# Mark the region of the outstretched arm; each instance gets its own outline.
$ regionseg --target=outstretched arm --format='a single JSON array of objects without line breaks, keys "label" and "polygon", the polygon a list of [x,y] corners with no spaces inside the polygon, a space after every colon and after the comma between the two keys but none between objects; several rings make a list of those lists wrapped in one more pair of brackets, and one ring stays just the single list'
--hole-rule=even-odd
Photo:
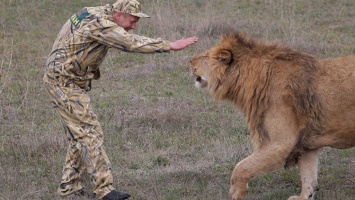
[{"label": "outstretched arm", "polygon": [[182,39],[174,41],[175,42],[170,42],[170,50],[175,50],[173,51],[181,50],[197,42],[198,40],[199,39],[195,36],[188,38],[186,38]]}]

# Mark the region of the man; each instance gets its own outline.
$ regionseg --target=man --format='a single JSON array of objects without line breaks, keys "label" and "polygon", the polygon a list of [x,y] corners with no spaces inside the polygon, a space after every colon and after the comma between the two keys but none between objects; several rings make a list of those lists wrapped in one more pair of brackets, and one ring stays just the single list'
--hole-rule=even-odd
[{"label": "man", "polygon": [[[117,191],[113,187],[113,180],[110,162],[102,146],[103,142],[103,132],[95,114],[93,113],[87,91],[91,90],[91,81],[100,77],[99,67],[109,49],[114,48],[127,52],[148,53],[155,53],[168,52],[172,50],[181,50],[198,41],[197,37],[192,37],[171,42],[165,40],[149,38],[128,33],[130,29],[135,29],[138,19],[150,17],[141,12],[140,3],[136,0],[119,0],[111,6],[87,7],[74,14],[64,25],[58,35],[48,58],[43,82],[53,105],[63,123],[69,142],[69,146],[63,171],[62,180],[58,190],[61,196],[65,196],[73,194],[99,198],[105,200],[118,200],[130,198],[129,194]],[[83,172],[89,172],[94,184],[93,194],[84,191],[80,179]]]}]

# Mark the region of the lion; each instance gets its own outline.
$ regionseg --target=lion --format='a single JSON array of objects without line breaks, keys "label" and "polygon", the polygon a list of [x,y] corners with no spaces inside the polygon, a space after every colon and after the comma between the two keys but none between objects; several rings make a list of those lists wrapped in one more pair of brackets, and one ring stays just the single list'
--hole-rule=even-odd
[{"label": "lion", "polygon": [[230,182],[230,195],[233,200],[241,200],[246,198],[248,186],[248,181],[254,177],[284,167],[298,167],[302,184],[301,194],[297,196],[291,196],[287,200],[310,200],[314,199],[317,183],[318,154],[323,147],[331,147],[341,149],[355,147],[355,55],[323,60],[317,60],[310,55],[291,48],[278,42],[269,42],[253,38],[242,32],[231,32],[223,35],[219,44],[209,49],[205,53],[194,56],[191,61],[191,70],[196,79],[195,83],[197,87],[204,88],[217,100],[225,100],[230,102],[238,109],[244,113],[250,136],[254,149],[252,154],[238,163],[233,170]]}]

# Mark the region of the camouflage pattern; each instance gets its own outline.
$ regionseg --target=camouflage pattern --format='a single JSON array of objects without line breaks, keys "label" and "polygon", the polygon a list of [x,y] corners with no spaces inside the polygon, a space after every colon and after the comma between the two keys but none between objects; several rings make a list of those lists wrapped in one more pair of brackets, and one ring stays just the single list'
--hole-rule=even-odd
[{"label": "camouflage pattern", "polygon": [[82,188],[80,177],[82,173],[87,172],[89,173],[95,185],[93,191],[99,199],[114,189],[112,186],[113,181],[110,162],[102,146],[103,142],[103,132],[95,114],[93,113],[87,91],[91,89],[91,80],[100,78],[100,72],[99,67],[110,48],[115,48],[123,51],[132,52],[145,53],[168,52],[170,48],[169,42],[161,39],[153,39],[129,33],[112,21],[112,6],[108,6],[90,7],[84,8],[75,14],[64,24],[57,37],[50,54],[47,60],[45,72],[43,79],[46,90],[50,97],[51,102],[62,121],[64,126],[65,132],[69,140],[69,145],[61,183],[59,189],[60,195],[65,196],[74,193]]},{"label": "camouflage pattern", "polygon": [[90,99],[87,92],[74,84],[67,87],[63,87],[45,83],[45,88],[50,97],[51,102],[62,121],[64,126],[65,132],[69,140],[69,145],[66,157],[65,165],[63,168],[63,174],[61,183],[58,191],[61,196],[66,196],[83,188],[80,181],[80,177],[83,172],[88,172],[95,186],[93,192],[100,198],[112,191],[113,178],[111,172],[111,164],[102,146],[103,142],[103,132],[95,114],[94,114],[90,105]]},{"label": "camouflage pattern", "polygon": [[142,12],[140,4],[137,0],[118,0],[117,2],[113,4],[113,11],[116,12],[120,11],[124,13],[130,14],[134,16],[140,17],[149,18],[149,16],[143,13]]},{"label": "camouflage pattern", "polygon": [[112,6],[106,6],[92,7],[84,8],[72,16],[64,25],[58,35],[54,44],[51,52],[47,60],[46,73],[45,71],[44,82],[55,84],[68,84],[73,83],[86,90],[91,90],[91,80],[100,78],[100,72],[99,67],[110,48],[116,48],[126,52],[149,53],[154,53],[169,52],[170,48],[169,42],[161,39],[154,39],[129,33],[112,21]]}]

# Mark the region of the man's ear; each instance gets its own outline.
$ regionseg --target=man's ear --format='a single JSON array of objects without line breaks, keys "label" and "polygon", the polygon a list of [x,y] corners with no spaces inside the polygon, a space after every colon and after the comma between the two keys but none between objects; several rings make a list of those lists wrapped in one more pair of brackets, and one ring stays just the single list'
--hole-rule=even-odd
[{"label": "man's ear", "polygon": [[112,15],[114,19],[118,20],[122,15],[123,13],[121,11],[117,11],[119,12],[116,12]]},{"label": "man's ear", "polygon": [[222,49],[222,51],[221,49],[217,55],[217,59],[227,65],[229,65],[231,62],[233,57],[231,56],[233,56],[231,51],[224,49]]}]

